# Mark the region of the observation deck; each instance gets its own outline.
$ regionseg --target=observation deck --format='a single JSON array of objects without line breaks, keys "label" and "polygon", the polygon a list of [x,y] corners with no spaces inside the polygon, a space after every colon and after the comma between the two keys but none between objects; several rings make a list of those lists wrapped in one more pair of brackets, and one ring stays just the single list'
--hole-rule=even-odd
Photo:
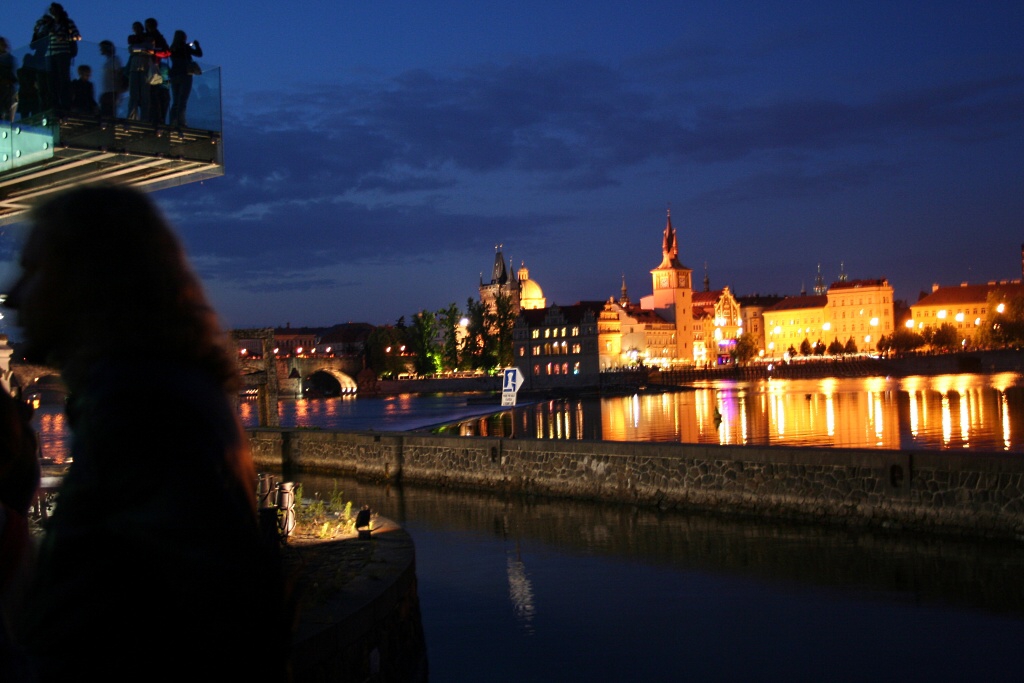
[{"label": "observation deck", "polygon": [[[39,199],[77,184],[105,181],[131,185],[150,191],[224,175],[220,68],[199,61],[203,74],[194,76],[187,108],[187,127],[171,128],[166,123],[127,119],[128,92],[122,93],[114,118],[95,114],[59,111],[42,103],[33,112],[29,86],[12,118],[5,115],[0,123],[0,226],[18,222]],[[78,55],[72,60],[70,79],[77,79],[79,65],[90,65],[97,103],[103,88],[103,66],[106,60],[96,43],[78,41]],[[21,89],[25,83],[48,83],[44,55],[28,46],[13,51]],[[117,56],[124,65],[128,61],[127,47],[117,47]],[[169,83],[153,88],[166,88],[170,107]]]}]

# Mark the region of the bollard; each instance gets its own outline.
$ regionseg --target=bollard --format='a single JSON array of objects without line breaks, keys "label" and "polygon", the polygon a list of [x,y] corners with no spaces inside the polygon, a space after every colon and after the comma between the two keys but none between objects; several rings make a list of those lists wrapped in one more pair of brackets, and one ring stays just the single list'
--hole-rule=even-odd
[{"label": "bollard", "polygon": [[361,539],[366,539],[371,537],[371,512],[368,505],[364,505],[361,510],[357,513],[355,524],[355,527],[358,533],[358,537]]},{"label": "bollard", "polygon": [[267,508],[274,507],[275,503],[272,496],[274,489],[274,475],[260,473],[258,476],[258,487],[257,492],[258,508]]},{"label": "bollard", "polygon": [[277,509],[279,514],[278,519],[279,528],[282,538],[286,540],[294,529],[296,523],[294,509],[294,486],[293,482],[280,482],[277,486]]}]

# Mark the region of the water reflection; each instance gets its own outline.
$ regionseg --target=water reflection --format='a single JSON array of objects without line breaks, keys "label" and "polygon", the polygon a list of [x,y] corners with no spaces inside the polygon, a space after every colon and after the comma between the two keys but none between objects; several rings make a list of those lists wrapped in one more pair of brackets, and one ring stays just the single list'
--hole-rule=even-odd
[{"label": "water reflection", "polygon": [[68,426],[63,404],[53,403],[44,403],[37,406],[33,414],[32,423],[38,438],[42,455],[56,464],[64,464],[70,456],[70,445],[67,438]]},{"label": "water reflection", "polygon": [[587,439],[752,445],[782,445],[896,449],[956,449],[1024,451],[1024,378],[1015,372],[992,375],[950,375],[930,377],[744,381],[698,382],[691,391],[596,399],[567,399],[543,401],[507,412],[461,422],[446,430],[464,435],[531,436],[548,439]]},{"label": "water reflection", "polygon": [[[690,514],[536,498],[503,497],[447,490],[368,484],[351,480],[300,475],[304,492],[340,490],[357,505],[365,503],[408,528],[416,543],[417,573],[433,679],[444,680],[564,680],[662,680],[866,680],[891,678],[965,680],[983,657],[986,680],[1013,680],[1024,630],[1024,548],[1020,544],[978,542]],[[735,656],[753,651],[758,657]]]}]

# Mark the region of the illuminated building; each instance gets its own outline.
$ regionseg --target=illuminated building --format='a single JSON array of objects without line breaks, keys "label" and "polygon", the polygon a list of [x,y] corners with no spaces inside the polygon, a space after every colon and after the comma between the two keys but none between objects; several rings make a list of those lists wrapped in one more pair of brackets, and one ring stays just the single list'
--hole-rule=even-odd
[{"label": "illuminated building", "polygon": [[323,328],[300,327],[291,328],[289,323],[283,328],[274,328],[274,345],[279,356],[298,355],[311,352],[320,342],[320,338]]},{"label": "illuminated building", "polygon": [[546,307],[546,299],[540,286],[533,280],[529,279],[529,272],[524,263],[522,263],[518,272],[519,292],[519,303],[520,309],[534,310]]},{"label": "illuminated building", "polygon": [[788,297],[764,311],[767,344],[765,349],[766,357],[784,357],[790,348],[799,350],[804,339],[813,344],[819,341],[828,344],[825,340],[831,330],[825,317],[828,301],[827,295],[803,295],[795,297]]},{"label": "illuminated building", "polygon": [[592,387],[599,385],[599,318],[604,306],[604,302],[581,302],[574,305],[522,310],[516,320],[513,330],[513,362],[526,376],[526,385],[532,389]]},{"label": "illuminated building", "polygon": [[501,295],[509,297],[513,305],[513,313],[518,314],[520,310],[525,309],[530,310],[541,309],[546,306],[546,299],[541,288],[537,282],[530,279],[528,269],[522,263],[517,275],[511,271],[511,263],[506,267],[503,254],[501,250],[501,245],[497,244],[491,279],[486,285],[481,274],[479,289],[479,298],[493,314],[496,308],[496,299]]},{"label": "illuminated building", "polygon": [[[999,312],[998,307],[1013,298],[1024,297],[1024,287],[1019,280],[1008,281],[1004,280],[980,285],[970,285],[965,282],[959,286],[941,287],[937,284],[933,285],[931,293],[910,306],[911,318],[907,323],[908,328],[921,332],[929,328],[937,328],[944,323],[950,323],[957,331],[962,343],[975,343],[988,316]],[[989,309],[990,302],[996,306],[994,311]]]},{"label": "illuminated building", "polygon": [[752,336],[756,342],[756,346],[759,352],[766,352],[766,329],[764,317],[764,312],[781,301],[783,297],[776,295],[761,295],[755,294],[750,296],[737,297],[737,301],[740,305],[741,325],[743,329],[743,334]]},{"label": "illuminated building", "polygon": [[651,366],[670,366],[675,350],[676,324],[662,318],[654,311],[644,310],[638,306],[630,304],[627,298],[616,302],[613,298],[608,301],[599,315],[599,366],[602,371],[633,367],[641,364]]},{"label": "illuminated building", "polygon": [[651,270],[653,290],[653,295],[641,298],[641,309],[655,312],[660,318],[674,323],[675,327],[674,347],[671,351],[671,361],[689,364],[694,363],[694,324],[692,312],[692,271],[678,260],[678,246],[676,232],[672,225],[670,212],[668,212],[662,247],[663,258],[659,265]]},{"label": "illuminated building", "polygon": [[874,352],[880,337],[892,334],[894,330],[894,314],[893,291],[886,279],[846,281],[842,276],[840,280],[829,286],[825,294],[788,297],[764,311],[765,333],[767,344],[765,350],[768,357],[782,357],[790,347],[799,350],[805,339],[813,346],[820,342],[826,346],[835,341],[846,346],[852,341],[858,352]]},{"label": "illuminated building", "polygon": [[[694,359],[697,364],[727,362],[737,337],[744,333],[740,305],[727,286],[720,290],[696,292],[692,294],[692,304],[694,327]],[[705,276],[705,288],[708,280]]]}]

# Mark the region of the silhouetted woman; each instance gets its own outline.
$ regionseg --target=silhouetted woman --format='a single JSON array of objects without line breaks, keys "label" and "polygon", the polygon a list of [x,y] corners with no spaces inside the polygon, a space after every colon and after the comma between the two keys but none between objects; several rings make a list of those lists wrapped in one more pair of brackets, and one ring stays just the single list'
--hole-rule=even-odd
[{"label": "silhouetted woman", "polygon": [[186,113],[187,103],[191,92],[193,77],[192,71],[193,57],[202,57],[203,53],[198,41],[188,42],[186,34],[183,30],[175,30],[170,47],[170,73],[172,103],[170,113],[169,125],[181,128],[186,127]]},{"label": "silhouetted woman", "polygon": [[22,272],[5,303],[17,312],[28,358],[42,358],[60,370],[69,392],[67,412],[72,431],[71,462],[42,544],[20,639],[37,666],[40,681],[95,680],[280,680],[288,641],[279,558],[260,534],[255,505],[256,474],[234,404],[239,384],[237,362],[174,233],[145,194],[128,188],[88,185],[67,191],[37,206],[21,257]]}]

